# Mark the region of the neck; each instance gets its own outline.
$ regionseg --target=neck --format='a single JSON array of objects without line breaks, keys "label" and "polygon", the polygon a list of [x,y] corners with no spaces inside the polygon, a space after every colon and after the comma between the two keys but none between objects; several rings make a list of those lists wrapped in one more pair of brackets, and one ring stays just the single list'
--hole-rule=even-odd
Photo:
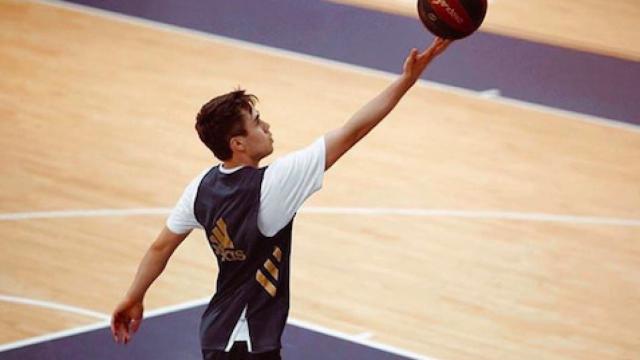
[{"label": "neck", "polygon": [[235,156],[235,155],[230,159],[228,160],[223,162],[223,164],[224,168],[229,169],[235,168],[241,166],[248,166],[256,168],[259,166],[259,160],[255,160],[250,158],[246,156]]}]

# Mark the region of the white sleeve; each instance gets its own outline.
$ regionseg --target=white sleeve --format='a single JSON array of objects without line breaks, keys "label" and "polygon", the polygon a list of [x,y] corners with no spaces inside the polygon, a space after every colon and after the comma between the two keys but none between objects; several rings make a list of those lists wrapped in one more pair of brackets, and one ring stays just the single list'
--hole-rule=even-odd
[{"label": "white sleeve", "polygon": [[200,182],[209,170],[206,170],[191,181],[172,210],[166,222],[166,225],[169,230],[176,234],[183,234],[196,228],[202,228],[202,226],[196,219],[194,211],[194,205],[195,199]]},{"label": "white sleeve", "polygon": [[276,160],[266,169],[262,183],[258,221],[258,228],[264,236],[273,236],[288,224],[307,198],[320,189],[322,185],[325,167],[325,142],[323,136],[309,146],[301,150],[294,152]]}]

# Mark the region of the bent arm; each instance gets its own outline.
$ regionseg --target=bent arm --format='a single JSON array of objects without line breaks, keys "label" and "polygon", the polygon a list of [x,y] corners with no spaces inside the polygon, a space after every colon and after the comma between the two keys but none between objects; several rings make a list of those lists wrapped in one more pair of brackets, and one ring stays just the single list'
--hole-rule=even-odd
[{"label": "bent arm", "polygon": [[183,234],[176,234],[171,231],[165,226],[147,251],[140,263],[134,279],[126,295],[127,298],[133,301],[142,301],[147,290],[164,269],[173,252],[188,235],[190,231]]},{"label": "bent arm", "polygon": [[177,247],[186,237],[190,231],[183,234],[176,234],[172,232],[165,226],[154,242],[147,251],[140,264],[137,273],[131,286],[123,300],[117,305],[112,315],[111,322],[111,329],[114,339],[118,343],[128,343],[133,335],[138,329],[141,323],[143,312],[143,299],[146,292],[150,286],[161,273],[164,269],[170,256]]},{"label": "bent arm", "polygon": [[404,62],[402,75],[353,115],[342,127],[328,132],[325,136],[326,149],[325,170],[329,169],[335,162],[365,136],[389,114],[407,92],[415,83],[432,59],[444,51],[451,41],[437,38],[431,46],[422,53],[418,53],[414,48]]}]

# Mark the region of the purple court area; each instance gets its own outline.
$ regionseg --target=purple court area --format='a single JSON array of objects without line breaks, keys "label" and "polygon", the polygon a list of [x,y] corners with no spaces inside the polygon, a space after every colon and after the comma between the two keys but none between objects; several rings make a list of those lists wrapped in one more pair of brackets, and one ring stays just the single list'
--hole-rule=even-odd
[{"label": "purple court area", "polygon": [[[51,360],[111,360],[115,359],[130,360],[143,360],[147,359],[162,360],[176,360],[201,359],[198,335],[198,327],[201,314],[205,311],[205,305],[145,319],[133,342],[125,346],[114,344],[109,328],[105,328],[15,349],[0,353],[0,360],[46,359]],[[303,328],[288,324],[283,335],[282,359],[328,360],[405,360],[409,358]]]},{"label": "purple court area", "polygon": [[[317,0],[240,0],[226,1],[190,0],[72,0],[72,2],[201,31],[385,71],[399,73],[404,57],[410,48],[423,46],[432,39],[416,17],[405,17]],[[429,79],[440,83],[480,91],[497,89],[504,97],[640,125],[640,63],[611,57],[480,32],[453,45],[442,59],[437,60],[426,74]]]}]

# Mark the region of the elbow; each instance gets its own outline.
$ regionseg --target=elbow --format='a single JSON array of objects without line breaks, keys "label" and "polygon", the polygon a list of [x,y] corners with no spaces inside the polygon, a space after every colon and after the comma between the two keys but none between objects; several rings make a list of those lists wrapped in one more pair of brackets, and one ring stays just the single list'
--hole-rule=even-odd
[{"label": "elbow", "polygon": [[342,146],[348,148],[352,147],[355,143],[359,141],[366,133],[364,129],[360,127],[353,127],[345,126],[343,129],[343,135],[341,139]]}]

